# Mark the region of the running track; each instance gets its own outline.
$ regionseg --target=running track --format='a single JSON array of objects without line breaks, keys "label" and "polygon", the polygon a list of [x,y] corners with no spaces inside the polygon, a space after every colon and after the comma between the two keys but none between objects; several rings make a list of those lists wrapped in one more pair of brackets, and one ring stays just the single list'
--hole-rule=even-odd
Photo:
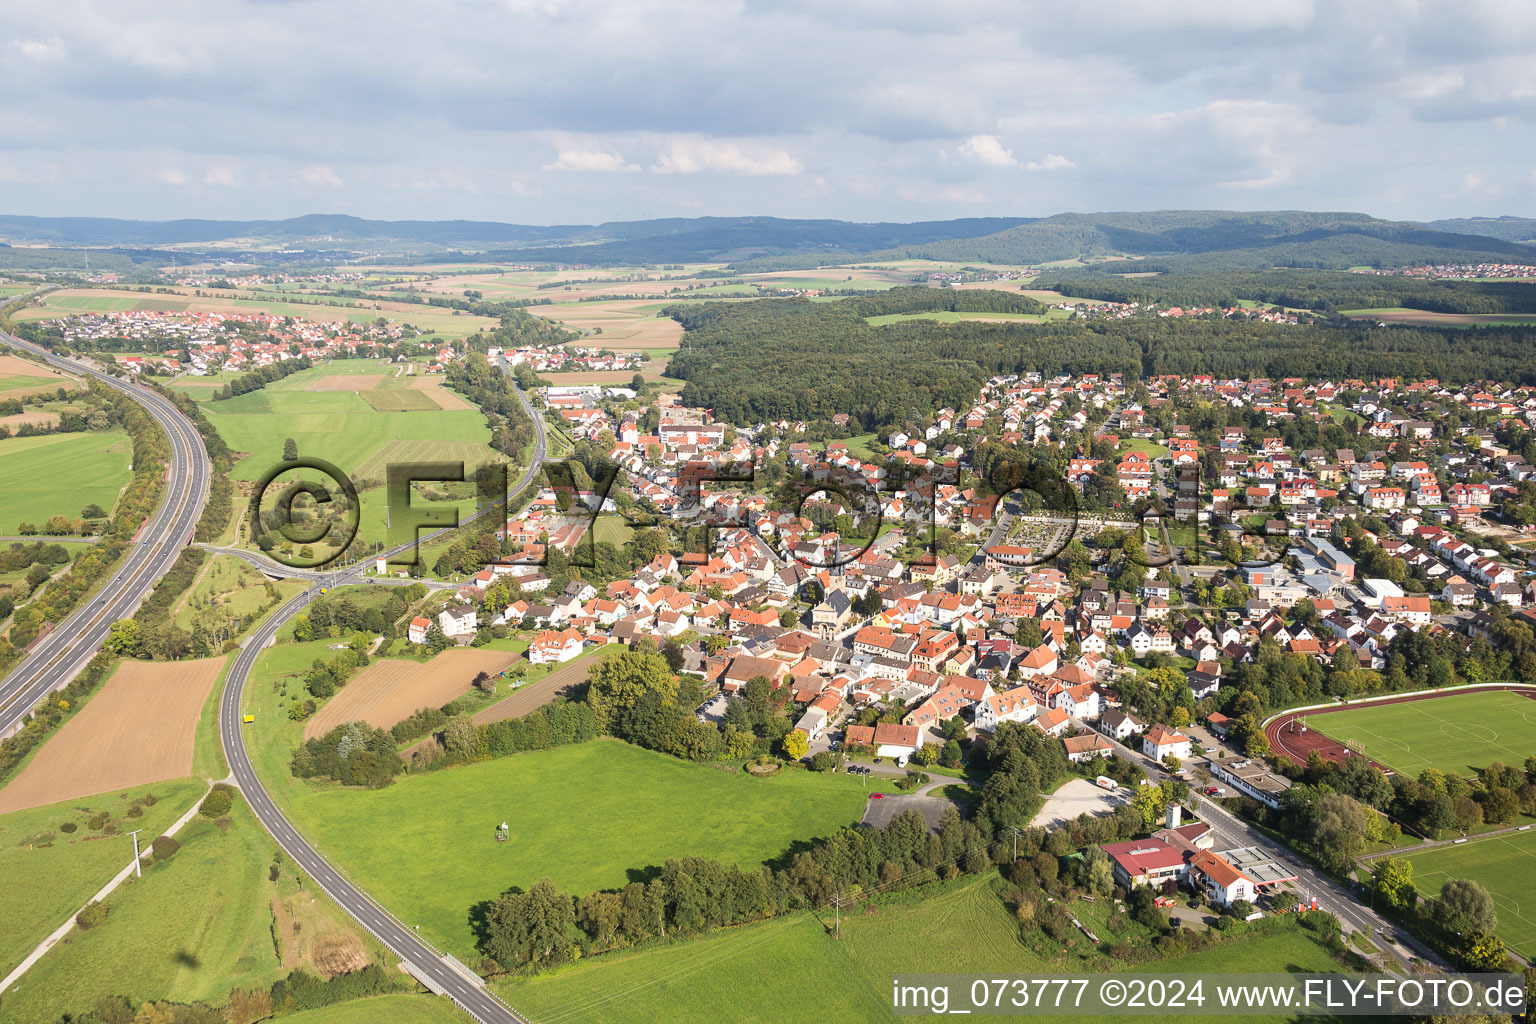
[{"label": "running track", "polygon": [[[1346,755],[1346,747],[1310,727],[1304,732],[1290,732],[1290,724],[1299,718],[1311,718],[1340,711],[1452,697],[1470,693],[1508,691],[1536,700],[1536,687],[1529,684],[1487,684],[1454,689],[1400,694],[1378,699],[1362,700],[1330,707],[1283,712],[1266,721],[1263,727],[1272,751],[1284,755],[1299,764],[1305,764],[1310,753],[1317,750],[1324,758],[1341,763]],[[1373,762],[1379,769],[1388,770],[1386,766]]]}]

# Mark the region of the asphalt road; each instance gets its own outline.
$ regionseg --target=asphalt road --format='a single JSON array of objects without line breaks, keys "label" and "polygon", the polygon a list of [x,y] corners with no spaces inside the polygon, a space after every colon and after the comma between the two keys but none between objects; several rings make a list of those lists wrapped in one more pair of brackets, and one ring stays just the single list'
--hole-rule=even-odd
[{"label": "asphalt road", "polygon": [[319,594],[319,586],[312,586],[280,607],[245,643],[230,668],[221,700],[219,720],[220,733],[233,782],[240,788],[258,818],[283,849],[323,890],[390,950],[411,965],[413,972],[485,1024],[520,1024],[522,1018],[455,967],[335,870],[291,825],[267,793],[254,770],[243,742],[241,704],[244,685],[257,658],[285,623]]},{"label": "asphalt road", "polygon": [[[219,728],[232,779],[237,784],[260,821],[282,848],[327,894],[393,952],[412,966],[412,973],[485,1024],[522,1024],[522,1017],[482,987],[474,975],[455,966],[341,875],[295,830],[269,796],[253,768],[243,741],[241,703],[243,689],[256,660],[288,620],[302,611],[319,593],[321,588],[361,582],[366,562],[334,572],[293,570],[281,567],[288,578],[310,577],[310,586],[269,617],[244,644],[228,671],[220,705]],[[517,392],[536,427],[535,457],[511,493],[518,493],[538,476],[547,450],[544,426],[519,387]],[[385,555],[406,550],[409,545],[401,545]],[[494,507],[476,515],[495,511]]]},{"label": "asphalt road", "polygon": [[168,434],[171,445],[169,473],[165,497],[120,565],[114,579],[102,585],[84,606],[54,626],[47,636],[0,681],[0,738],[19,729],[37,703],[51,692],[67,684],[97,652],[114,621],[130,616],[191,540],[208,493],[211,470],[201,437],[193,425],[166,398],[144,387],[128,383],[77,362],[59,357],[43,349],[0,331],[0,343],[44,357],[49,364],[97,380],[129,395],[149,412]]},{"label": "asphalt road", "polygon": [[[1364,931],[1369,935],[1373,931],[1376,944],[1405,970],[1410,969],[1408,955],[1416,956],[1430,964],[1443,965],[1440,957],[1388,920],[1360,903],[1339,883],[1213,800],[1201,799],[1195,815],[1210,826],[1218,841],[1215,846],[1217,850],[1251,847],[1259,847],[1295,874],[1297,888],[1318,900],[1319,906],[1339,918],[1345,932]],[[1116,756],[1131,762],[1144,771],[1154,783],[1171,776],[1165,769],[1110,737],[1104,736],[1113,745]]]}]

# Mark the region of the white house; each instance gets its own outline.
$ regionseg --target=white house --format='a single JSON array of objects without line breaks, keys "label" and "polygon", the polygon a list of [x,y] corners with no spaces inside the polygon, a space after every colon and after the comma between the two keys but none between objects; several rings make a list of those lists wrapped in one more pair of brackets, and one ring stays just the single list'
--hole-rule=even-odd
[{"label": "white house", "polygon": [[439,612],[438,621],[444,633],[451,637],[473,634],[476,630],[477,615],[473,605],[455,603]]},{"label": "white house", "polygon": [[974,724],[977,729],[989,732],[995,731],[998,725],[1003,721],[1028,722],[1040,711],[1027,686],[1019,686],[989,696],[976,705],[974,715]]},{"label": "white house", "polygon": [[1165,726],[1158,724],[1151,727],[1143,738],[1142,753],[1160,762],[1170,755],[1183,760],[1191,757],[1191,742],[1189,738]]},{"label": "white house", "polygon": [[426,642],[428,631],[431,625],[431,620],[419,616],[414,618],[408,626],[407,637],[410,643],[421,644]]},{"label": "white house", "polygon": [[568,661],[580,654],[584,646],[584,638],[575,628],[569,628],[562,631],[546,631],[538,634],[528,648],[527,655],[530,664],[538,665],[560,663]]},{"label": "white house", "polygon": [[1213,901],[1226,906],[1238,900],[1254,901],[1256,889],[1254,881],[1216,853],[1200,850],[1191,857],[1188,866],[1188,875],[1192,883],[1209,894]]}]

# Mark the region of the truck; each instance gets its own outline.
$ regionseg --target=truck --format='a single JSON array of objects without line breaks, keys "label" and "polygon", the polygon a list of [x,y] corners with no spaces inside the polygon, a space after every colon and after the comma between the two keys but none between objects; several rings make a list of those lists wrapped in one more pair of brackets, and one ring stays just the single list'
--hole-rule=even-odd
[{"label": "truck", "polygon": [[1115,780],[1103,775],[1099,775],[1095,780],[1095,784],[1104,789],[1110,791],[1116,791],[1118,788],[1118,784]]}]

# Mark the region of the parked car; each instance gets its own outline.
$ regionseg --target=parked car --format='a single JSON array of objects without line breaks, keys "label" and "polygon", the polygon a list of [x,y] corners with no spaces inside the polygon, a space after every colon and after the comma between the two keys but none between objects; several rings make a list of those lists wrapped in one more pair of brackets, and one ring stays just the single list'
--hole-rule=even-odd
[{"label": "parked car", "polygon": [[883,799],[884,794],[876,792],[869,794],[869,799]]}]

